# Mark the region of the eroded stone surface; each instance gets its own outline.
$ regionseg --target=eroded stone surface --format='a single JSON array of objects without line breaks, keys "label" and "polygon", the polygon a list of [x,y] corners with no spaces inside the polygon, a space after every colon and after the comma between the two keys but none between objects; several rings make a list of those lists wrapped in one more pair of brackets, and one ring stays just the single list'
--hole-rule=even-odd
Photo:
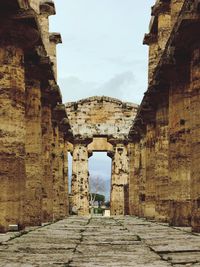
[{"label": "eroded stone surface", "polygon": [[83,266],[87,267],[98,266],[121,266],[144,267],[191,266],[200,266],[200,236],[191,234],[190,232],[185,231],[185,228],[172,228],[164,224],[155,223],[146,220],[128,216],[124,217],[112,217],[108,218],[100,217],[75,217],[73,216],[53,224],[33,230],[26,234],[2,243],[0,247],[0,266],[5,267],[18,266],[22,267],[55,266],[61,266],[76,267]]}]

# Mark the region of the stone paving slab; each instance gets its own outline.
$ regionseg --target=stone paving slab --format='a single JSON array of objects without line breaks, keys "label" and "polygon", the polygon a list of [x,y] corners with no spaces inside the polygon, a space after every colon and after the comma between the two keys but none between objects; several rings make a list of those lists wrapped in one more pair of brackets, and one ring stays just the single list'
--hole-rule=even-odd
[{"label": "stone paving slab", "polygon": [[167,224],[161,224],[130,216],[109,218],[99,217],[77,217],[73,216],[61,221],[22,233],[11,233],[0,236],[0,267],[56,267],[60,266],[65,267],[120,267],[146,267],[165,267],[169,266],[182,267],[200,267],[200,236],[192,234],[189,229],[168,227]]}]

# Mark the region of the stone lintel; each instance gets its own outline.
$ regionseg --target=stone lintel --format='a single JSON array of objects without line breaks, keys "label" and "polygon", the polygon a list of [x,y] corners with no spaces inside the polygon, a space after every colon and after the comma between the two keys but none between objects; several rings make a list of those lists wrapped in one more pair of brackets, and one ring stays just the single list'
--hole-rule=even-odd
[{"label": "stone lintel", "polygon": [[152,14],[150,15],[155,16],[159,16],[161,14],[169,13],[170,11],[170,2],[168,1],[160,1],[156,3],[152,8]]},{"label": "stone lintel", "polygon": [[49,34],[49,38],[50,42],[57,44],[62,43],[62,38],[60,33],[56,33],[54,32]]},{"label": "stone lintel", "polygon": [[91,137],[86,137],[79,135],[75,135],[74,138],[73,144],[80,144],[87,147],[89,143],[90,144],[92,142],[93,138],[92,137],[90,138]]},{"label": "stone lintel", "polygon": [[57,14],[56,13],[56,11],[54,2],[51,0],[41,0],[40,7],[40,14],[49,16]]}]

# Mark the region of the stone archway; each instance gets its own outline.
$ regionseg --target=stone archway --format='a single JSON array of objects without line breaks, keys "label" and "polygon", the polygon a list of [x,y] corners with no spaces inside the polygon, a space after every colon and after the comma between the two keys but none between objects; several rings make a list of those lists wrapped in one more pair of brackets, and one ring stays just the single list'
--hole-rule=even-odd
[{"label": "stone archway", "polygon": [[76,210],[79,215],[89,215],[89,183],[88,160],[92,153],[102,151],[107,152],[108,156],[112,158],[111,196],[111,215],[123,215],[127,213],[127,205],[128,201],[126,192],[129,185],[129,170],[128,139],[128,135],[137,111],[137,105],[130,103],[126,103],[116,99],[107,97],[92,97],[75,102],[67,103],[66,106],[67,112],[74,137],[73,147],[71,150],[73,157],[72,172],[71,203],[72,209]]}]

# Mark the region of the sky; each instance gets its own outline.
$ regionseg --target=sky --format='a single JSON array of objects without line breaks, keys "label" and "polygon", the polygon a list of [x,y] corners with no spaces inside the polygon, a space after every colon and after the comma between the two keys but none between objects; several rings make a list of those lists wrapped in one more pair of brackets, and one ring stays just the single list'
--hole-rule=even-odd
[{"label": "sky", "polygon": [[118,98],[129,102],[140,103],[147,88],[147,72],[148,50],[147,46],[142,45],[144,35],[148,30],[150,18],[150,9],[155,0],[74,0],[55,0],[57,15],[50,17],[50,30],[56,32],[60,32],[63,40],[63,44],[58,46],[57,50],[58,64],[58,82],[61,88],[64,102],[76,101],[82,98],[97,95],[105,95]]},{"label": "sky", "polygon": [[[59,0],[55,0],[57,15],[50,17],[50,30],[53,32],[60,32],[62,36],[63,44],[57,46],[58,72],[58,83],[60,86],[63,97],[63,102],[69,102],[96,95],[100,96],[104,95],[117,98],[126,101],[140,104],[147,86],[148,47],[142,44],[144,35],[148,30],[150,19],[151,7],[156,0]],[[107,196],[109,188],[111,172],[111,163],[109,158],[103,153],[94,153],[94,155],[89,161],[89,170],[92,175],[98,175],[107,181]],[[69,174],[71,174],[71,157],[69,157]]]}]

